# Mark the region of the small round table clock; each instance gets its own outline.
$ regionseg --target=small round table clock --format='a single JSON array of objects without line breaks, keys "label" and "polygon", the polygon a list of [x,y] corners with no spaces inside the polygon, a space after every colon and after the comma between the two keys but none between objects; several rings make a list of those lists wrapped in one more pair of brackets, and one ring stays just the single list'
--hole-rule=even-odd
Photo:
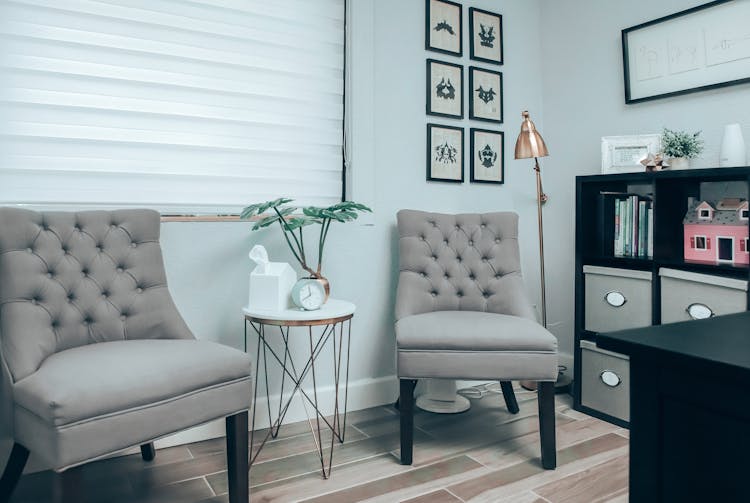
[{"label": "small round table clock", "polygon": [[291,297],[293,302],[296,306],[308,311],[320,309],[325,301],[326,293],[323,285],[316,279],[305,278],[299,280],[294,286],[291,293]]}]

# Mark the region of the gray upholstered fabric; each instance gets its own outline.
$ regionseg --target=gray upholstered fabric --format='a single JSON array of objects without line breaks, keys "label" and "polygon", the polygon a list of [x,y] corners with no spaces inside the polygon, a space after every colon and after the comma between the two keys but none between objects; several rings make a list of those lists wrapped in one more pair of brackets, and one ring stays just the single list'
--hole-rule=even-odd
[{"label": "gray upholstered fabric", "polygon": [[3,373],[3,419],[12,421],[12,437],[57,470],[250,408],[250,357],[241,351],[209,342],[196,341],[177,310],[168,291],[159,242],[160,219],[157,211],[139,210],[40,213],[14,208],[0,208],[0,361]]},{"label": "gray upholstered fabric", "polygon": [[[63,426],[139,407],[148,407],[152,404],[239,379],[247,379],[250,371],[250,361],[246,354],[228,347],[205,341],[187,340],[140,340],[92,344],[56,353],[45,360],[38,371],[15,384],[15,400],[17,405],[26,409],[51,424]],[[238,397],[234,407],[240,410],[247,397]]]},{"label": "gray upholstered fabric", "polygon": [[396,319],[427,312],[451,310],[480,311],[514,315],[534,319],[533,310],[524,296],[518,242],[518,216],[513,213],[497,213],[449,215],[410,210],[398,211],[400,270],[396,307]]},{"label": "gray upholstered fabric", "polygon": [[141,443],[190,426],[247,409],[252,391],[250,378],[250,357],[244,353],[215,343],[192,340],[142,340],[93,344],[64,351],[48,357],[38,371],[15,385],[16,415],[16,440],[39,453],[55,467],[67,467],[130,445]]},{"label": "gray upholstered fabric", "polygon": [[534,312],[524,293],[518,242],[518,216],[508,212],[450,215],[402,209],[398,214],[400,269],[396,306],[398,359],[398,372],[400,378],[453,378],[510,380],[514,379],[555,380],[557,376],[557,345],[555,337],[536,322]]},{"label": "gray upholstered fabric", "polygon": [[518,379],[547,380],[554,378],[557,373],[557,342],[554,336],[537,323],[528,319],[515,316],[481,312],[457,311],[442,311],[409,316],[396,322],[397,343],[399,350],[399,375],[403,378],[420,378],[424,377],[441,378],[514,380]]},{"label": "gray upholstered fabric", "polygon": [[62,212],[41,213],[12,208],[0,208],[0,330],[2,334],[4,357],[15,381],[20,380],[37,370],[45,358],[59,351],[96,342],[148,338],[187,339],[193,337],[175,307],[167,288],[159,242],[160,218],[157,212],[145,210],[93,211],[76,213]]}]

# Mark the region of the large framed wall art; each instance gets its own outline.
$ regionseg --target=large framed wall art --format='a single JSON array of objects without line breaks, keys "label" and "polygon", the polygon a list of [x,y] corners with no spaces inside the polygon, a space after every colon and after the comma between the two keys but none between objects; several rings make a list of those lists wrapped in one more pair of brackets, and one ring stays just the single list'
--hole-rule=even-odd
[{"label": "large framed wall art", "polygon": [[718,0],[622,30],[622,41],[625,95],[625,103],[630,104],[750,82],[750,2],[746,0]]}]

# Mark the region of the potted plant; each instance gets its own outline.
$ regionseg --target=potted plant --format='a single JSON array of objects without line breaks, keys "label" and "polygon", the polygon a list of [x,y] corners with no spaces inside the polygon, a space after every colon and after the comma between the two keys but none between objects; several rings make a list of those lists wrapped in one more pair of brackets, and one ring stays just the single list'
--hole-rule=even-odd
[{"label": "potted plant", "polygon": [[[321,274],[325,244],[331,224],[335,222],[347,222],[357,219],[360,212],[371,212],[370,208],[362,204],[350,201],[345,201],[325,208],[312,206],[301,208],[287,205],[294,201],[285,197],[248,206],[242,211],[240,218],[245,219],[260,217],[255,223],[252,229],[254,231],[265,228],[278,223],[289,248],[301,267],[308,273],[310,278],[320,281],[324,286],[327,298],[330,292],[330,286],[328,280]],[[320,231],[317,241],[317,266],[313,269],[308,262],[308,251],[305,247],[303,227],[316,224],[320,225]]]},{"label": "potted plant", "polygon": [[689,159],[697,157],[703,150],[703,140],[699,138],[701,132],[699,131],[691,134],[684,131],[675,131],[664,128],[662,135],[662,149],[665,157],[670,157],[669,165],[672,169],[687,169],[689,166]]}]

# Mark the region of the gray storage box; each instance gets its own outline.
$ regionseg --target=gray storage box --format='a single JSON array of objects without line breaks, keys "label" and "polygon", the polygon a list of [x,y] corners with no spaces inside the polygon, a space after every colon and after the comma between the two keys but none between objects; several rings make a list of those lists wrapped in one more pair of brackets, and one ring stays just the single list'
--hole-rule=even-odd
[{"label": "gray storage box", "polygon": [[585,276],[585,329],[594,332],[605,332],[652,325],[652,273],[647,271],[602,267],[586,265],[582,268]]},{"label": "gray storage box", "polygon": [[662,268],[659,272],[661,279],[661,323],[669,323],[745,311],[747,307],[747,293],[748,285],[747,281],[706,274],[701,274],[666,268]]},{"label": "gray storage box", "polygon": [[629,360],[628,356],[598,348],[593,341],[580,341],[581,353],[581,401],[582,405],[618,418],[624,421],[629,421],[629,402],[630,398],[629,383]]}]

